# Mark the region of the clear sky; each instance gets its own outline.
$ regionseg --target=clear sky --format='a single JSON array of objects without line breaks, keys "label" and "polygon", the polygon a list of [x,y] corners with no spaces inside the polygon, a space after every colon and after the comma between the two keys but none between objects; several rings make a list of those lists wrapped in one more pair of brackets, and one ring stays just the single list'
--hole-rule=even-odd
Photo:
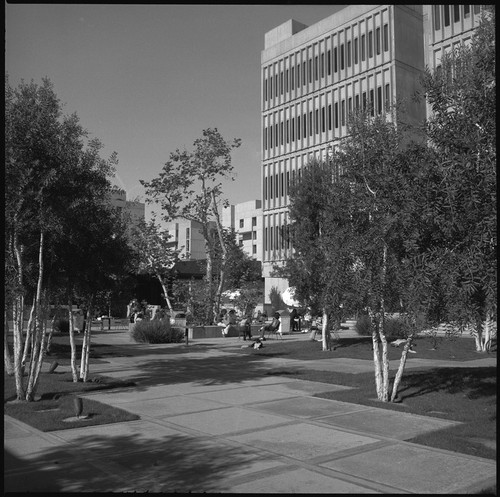
[{"label": "clear sky", "polygon": [[[243,5],[171,4],[155,5],[133,4],[11,4],[5,3],[6,22],[5,68],[14,87],[22,80],[40,82],[45,75],[51,80],[67,114],[76,112],[85,128],[105,145],[103,157],[117,151],[119,162],[114,183],[127,192],[127,199],[146,199],[139,179],[150,180],[158,175],[163,165],[177,148],[190,150],[195,139],[201,137],[204,128],[218,128],[225,139],[242,138],[242,146],[231,154],[237,179],[225,186],[225,195],[232,204],[260,198],[260,58],[266,32],[292,18],[308,26],[338,11],[341,5]],[[146,207],[147,218],[151,208]]]}]

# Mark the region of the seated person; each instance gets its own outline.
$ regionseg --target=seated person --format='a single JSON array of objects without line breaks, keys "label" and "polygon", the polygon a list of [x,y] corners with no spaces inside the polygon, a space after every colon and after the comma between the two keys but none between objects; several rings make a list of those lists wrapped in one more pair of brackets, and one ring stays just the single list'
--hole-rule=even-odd
[{"label": "seated person", "polygon": [[264,326],[260,328],[261,335],[261,339],[265,339],[264,335],[266,331],[271,332],[278,330],[278,329],[280,325],[280,313],[276,312],[271,323]]},{"label": "seated person", "polygon": [[231,327],[236,325],[237,321],[236,313],[234,309],[231,309],[226,316],[226,317],[225,321],[226,325],[222,332],[223,336],[226,337]]}]

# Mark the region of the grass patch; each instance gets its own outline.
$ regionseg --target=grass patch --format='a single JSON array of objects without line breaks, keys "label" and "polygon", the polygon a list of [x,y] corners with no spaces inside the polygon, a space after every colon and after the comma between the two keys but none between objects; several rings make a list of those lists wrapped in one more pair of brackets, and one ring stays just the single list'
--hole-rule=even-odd
[{"label": "grass patch", "polygon": [[[264,348],[258,350],[259,355],[266,356],[276,356],[299,360],[326,360],[334,358],[347,358],[367,360],[373,360],[372,341],[371,337],[361,337],[357,338],[341,338],[333,351],[321,351],[322,346],[320,342],[305,340],[267,340],[264,344]],[[485,354],[476,352],[473,338],[439,339],[437,347],[433,349],[432,339],[425,337],[419,337],[414,342],[415,354],[408,354],[409,360],[413,358],[443,360],[460,362],[480,359],[486,357],[496,357],[496,348],[489,354]],[[396,347],[389,345],[388,350],[388,360],[399,360],[402,352],[402,346]],[[247,348],[237,348],[242,353],[253,353],[253,349]],[[317,338],[321,338],[318,333]]]},{"label": "grass patch", "polygon": [[[301,370],[297,368],[273,372],[273,374],[306,380],[353,387],[349,390],[316,394],[318,397],[450,420],[459,421],[460,425],[416,437],[409,441],[428,446],[496,460],[496,367],[464,367],[464,362],[487,357],[496,357],[496,350],[489,354],[476,353],[473,339],[461,338],[454,340],[441,339],[436,349],[432,350],[432,341],[428,338],[419,338],[415,349],[417,354],[409,354],[409,362],[413,357],[451,361],[457,366],[415,369],[406,368],[398,392],[398,403],[383,403],[376,399],[374,373],[351,373]],[[320,342],[302,341],[266,341],[263,348],[254,352],[250,349],[238,349],[242,353],[251,353],[271,357],[276,356],[299,360],[334,360],[338,358],[351,358],[372,361],[373,355],[371,338],[342,339],[335,351],[322,351]],[[390,346],[389,351],[389,360],[400,360],[402,349]],[[397,371],[394,367],[390,372],[391,385]]]},{"label": "grass patch", "polygon": [[86,419],[80,419],[74,422],[65,422],[64,420],[75,416],[73,401],[79,394],[99,390],[133,386],[134,382],[126,382],[97,375],[91,382],[72,382],[71,373],[56,373],[52,374],[41,373],[36,399],[32,402],[16,401],[15,379],[4,374],[4,413],[29,425],[41,431],[50,431],[128,421],[140,419],[137,415],[128,412],[90,399],[83,399],[83,410],[82,414],[89,417]]}]

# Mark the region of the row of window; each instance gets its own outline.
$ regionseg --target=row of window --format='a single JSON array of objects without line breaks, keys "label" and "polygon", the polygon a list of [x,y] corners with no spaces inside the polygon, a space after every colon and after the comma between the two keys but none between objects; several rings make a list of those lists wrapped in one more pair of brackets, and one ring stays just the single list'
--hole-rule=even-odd
[{"label": "row of window", "polygon": [[291,246],[289,232],[289,225],[283,224],[284,225],[272,227],[274,226],[264,228],[264,251],[267,252],[275,250],[290,250]]},{"label": "row of window", "polygon": [[[279,65],[285,65],[277,62],[265,68],[264,74],[268,76],[264,78],[263,87],[264,102],[269,102],[275,97],[282,95],[325,77],[325,74],[329,76],[368,59],[373,58],[375,54],[380,55],[382,51],[389,52],[389,24],[384,25],[352,39],[339,44],[331,49],[323,49],[320,54],[307,56],[306,49],[302,49],[302,62],[291,63],[291,67],[278,69]],[[296,59],[300,59],[300,52],[296,52]],[[274,75],[269,74],[274,68]],[[309,47],[309,52],[312,52],[312,47]]]},{"label": "row of window", "polygon": [[343,100],[301,114],[263,127],[263,146],[265,151],[281,145],[297,142],[303,138],[328,131],[337,130],[341,126],[346,126],[347,116],[354,111],[369,109],[372,116],[389,110],[391,101],[390,94],[390,84],[386,83],[383,96],[382,91],[382,86],[369,90]]},{"label": "row of window", "polygon": [[[257,225],[257,219],[256,217],[252,217],[252,227],[258,226]],[[240,219],[239,222],[239,226],[240,228],[244,228],[244,219]]]},{"label": "row of window", "polygon": [[[252,247],[252,255],[258,254],[257,253],[257,245],[253,244]],[[239,243],[239,247],[243,247],[243,240],[240,240]]]},{"label": "row of window", "polygon": [[[441,30],[441,20],[444,27],[449,27],[453,18],[453,22],[460,22],[461,19],[468,19],[471,15],[471,5],[433,5],[433,12],[434,30],[437,31]],[[476,4],[472,6],[475,15],[479,14],[481,9],[481,5]]]}]

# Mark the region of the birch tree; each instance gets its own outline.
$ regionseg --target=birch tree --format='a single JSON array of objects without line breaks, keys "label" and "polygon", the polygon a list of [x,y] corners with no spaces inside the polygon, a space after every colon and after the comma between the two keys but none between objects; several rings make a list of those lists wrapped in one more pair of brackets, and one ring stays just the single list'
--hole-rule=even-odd
[{"label": "birch tree", "polygon": [[166,231],[161,230],[153,217],[149,222],[141,222],[133,231],[133,243],[138,259],[138,271],[141,273],[152,274],[157,278],[163,290],[163,296],[167,304],[169,311],[173,311],[168,285],[170,279],[174,276],[173,271],[173,267],[180,259],[179,255],[183,247],[174,248],[169,240],[173,237]]},{"label": "birch tree", "polygon": [[[241,139],[226,141],[216,128],[209,128],[203,131],[203,136],[195,140],[192,151],[178,149],[170,154],[169,161],[165,163],[158,177],[150,181],[141,180],[141,184],[146,188],[147,202],[160,205],[162,212],[162,219],[168,222],[180,217],[200,223],[207,256],[206,273],[206,290],[207,314],[205,318],[207,323],[212,323],[216,318],[218,310],[216,304],[220,299],[221,288],[214,274],[214,253],[215,249],[212,223],[215,223],[216,231],[220,243],[224,247],[224,240],[220,237],[221,229],[219,217],[219,202],[224,203],[221,180],[226,179],[233,179],[232,173],[231,150],[240,146]],[[223,272],[218,279],[223,280]]]}]

